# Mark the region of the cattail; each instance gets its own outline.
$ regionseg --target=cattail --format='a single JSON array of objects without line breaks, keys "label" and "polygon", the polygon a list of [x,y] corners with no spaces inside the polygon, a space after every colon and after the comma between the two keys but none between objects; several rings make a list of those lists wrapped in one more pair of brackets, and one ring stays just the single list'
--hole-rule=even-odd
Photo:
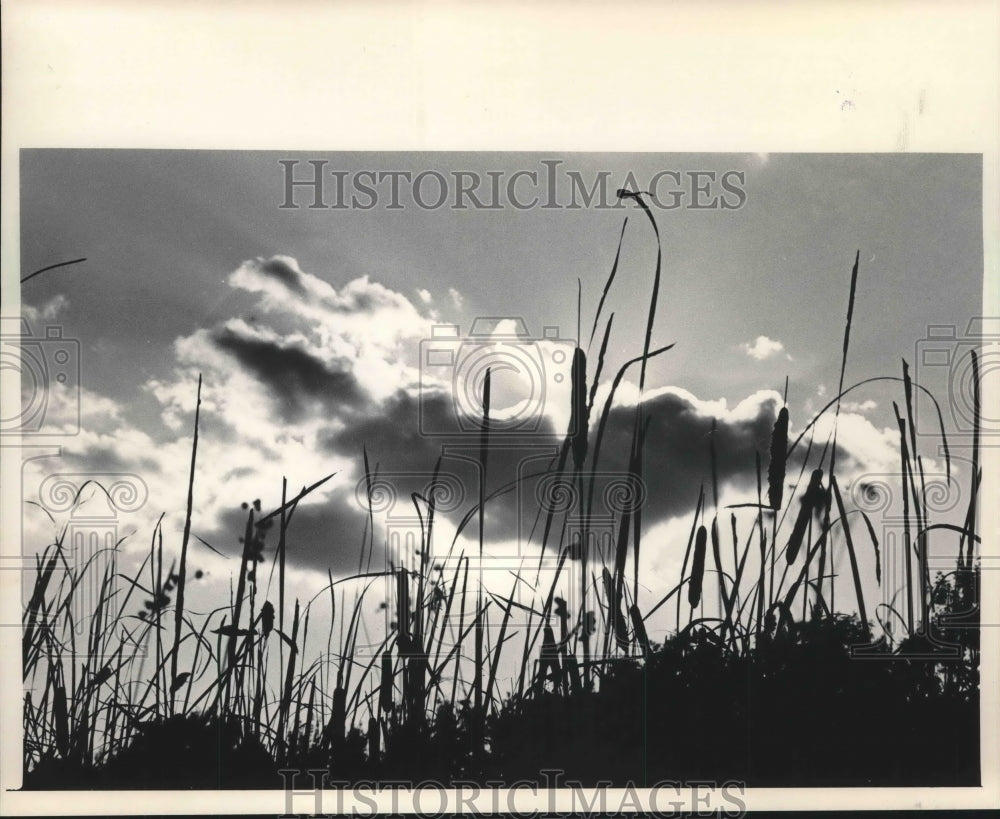
[{"label": "cattail", "polygon": [[800,549],[808,524],[811,513],[819,507],[826,495],[825,491],[822,485],[823,469],[815,469],[812,474],[809,484],[801,500],[801,505],[786,551],[786,557],[788,564],[794,563]]},{"label": "cattail", "polygon": [[401,654],[405,656],[411,652],[410,627],[409,594],[408,578],[405,569],[400,568],[397,574],[397,599],[398,617],[397,626],[399,633],[398,640]]},{"label": "cattail", "polygon": [[697,530],[688,595],[689,602],[692,608],[697,607],[701,599],[702,587],[708,536],[708,532],[705,526],[701,525]]},{"label": "cattail", "polygon": [[577,347],[574,352],[572,364],[572,397],[570,431],[572,452],[575,468],[579,471],[582,467],[587,454],[589,423],[586,378],[587,363],[585,353],[581,348]]},{"label": "cattail", "polygon": [[635,635],[643,651],[644,655],[648,655],[650,650],[649,642],[642,615],[637,604],[632,604],[629,610]]},{"label": "cattail", "polygon": [[561,679],[558,648],[557,648],[552,628],[546,624],[543,629],[543,635],[539,673],[537,683],[539,690],[543,689],[545,680],[550,679],[558,685]]},{"label": "cattail", "polygon": [[273,629],[274,623],[274,616],[275,614],[273,605],[268,600],[262,605],[261,616],[261,622],[262,634],[265,638],[270,634]]},{"label": "cattail", "polygon": [[368,756],[369,762],[376,762],[379,757],[380,744],[379,731],[379,721],[373,716],[369,718],[367,735],[368,747]]},{"label": "cattail", "polygon": [[62,757],[66,758],[69,754],[69,742],[70,734],[66,691],[62,683],[57,679],[53,687],[53,712],[55,728],[56,747]]},{"label": "cattail", "polygon": [[787,408],[783,406],[778,414],[771,437],[770,448],[770,460],[768,468],[768,498],[771,509],[778,511],[782,506],[786,464],[789,415]]},{"label": "cattail", "polygon": [[379,697],[379,708],[383,711],[390,711],[393,704],[393,663],[391,655],[387,651],[382,654],[381,661],[381,677]]},{"label": "cattail", "polygon": [[629,640],[625,621],[620,609],[620,601],[616,592],[616,586],[610,571],[605,565],[602,575],[608,602],[609,612],[612,619],[614,634],[618,647],[624,651],[629,648]]},{"label": "cattail", "polygon": [[568,638],[568,626],[569,614],[566,602],[563,598],[556,596],[554,599],[554,611],[560,622],[560,644],[565,644]]},{"label": "cattail", "polygon": [[88,744],[88,738],[90,734],[91,723],[90,712],[90,698],[84,700],[82,711],[78,718],[70,740],[69,751],[71,757],[78,758],[84,756],[87,752]]},{"label": "cattail", "polygon": [[338,685],[334,690],[331,719],[328,725],[328,740],[335,749],[340,747],[343,743],[345,734],[346,720],[346,689]]},{"label": "cattail", "polygon": [[170,693],[172,694],[179,690],[187,681],[191,677],[191,672],[180,672],[173,681],[170,687]]},{"label": "cattail", "polygon": [[96,688],[111,678],[113,671],[110,664],[106,664],[96,673],[88,684],[88,689]]},{"label": "cattail", "polygon": [[726,591],[724,583],[724,578],[722,566],[721,547],[717,517],[713,517],[710,532],[714,563],[718,577],[718,583],[720,600],[728,609],[728,604]]},{"label": "cattail", "polygon": [[565,688],[565,680],[568,680],[570,688],[573,693],[578,693],[582,691],[582,680],[579,667],[576,656],[565,652],[562,659],[563,667],[565,669],[564,690]]}]

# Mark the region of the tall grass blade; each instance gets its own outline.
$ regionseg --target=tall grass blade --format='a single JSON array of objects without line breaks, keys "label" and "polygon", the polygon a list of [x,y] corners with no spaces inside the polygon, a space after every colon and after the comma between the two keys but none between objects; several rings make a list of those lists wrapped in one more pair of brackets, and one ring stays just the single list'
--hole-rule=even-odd
[{"label": "tall grass blade", "polygon": [[912,584],[912,547],[911,534],[909,476],[910,462],[905,420],[900,415],[898,405],[893,401],[893,407],[900,436],[901,482],[903,505],[904,544],[905,564],[905,589],[907,601],[907,627],[910,634],[914,634],[914,606]]},{"label": "tall grass blade", "polygon": [[171,661],[170,710],[172,714],[174,706],[174,694],[181,685],[177,683],[178,677],[178,660],[184,609],[187,557],[193,506],[193,493],[198,441],[198,432],[200,413],[202,378],[199,374],[197,393],[190,469],[185,520],[182,538],[180,560],[177,575],[177,597],[175,611],[175,621],[174,638]]},{"label": "tall grass blade", "polygon": [[[479,526],[479,562],[477,592],[477,609],[475,622],[474,649],[475,653],[474,704],[476,714],[475,719],[480,720],[483,714],[483,673],[484,661],[483,657],[482,586],[482,563],[485,534],[485,499],[488,452],[489,448],[489,421],[491,397],[491,368],[487,367],[483,387],[483,404],[482,427],[480,441],[480,468],[478,522]],[[477,735],[477,752],[482,738]]]},{"label": "tall grass blade", "polygon": [[628,218],[626,217],[623,223],[613,264],[610,274],[605,284],[595,315],[589,342],[588,347],[592,344],[596,329],[604,304],[617,272],[623,240],[625,230],[628,223]]},{"label": "tall grass blade", "polygon": [[836,502],[844,533],[850,561],[856,596],[862,626],[867,641],[871,643],[871,633],[866,610],[859,569],[848,518],[835,476],[830,475],[830,487]]},{"label": "tall grass blade", "polygon": [[589,412],[586,380],[587,372],[587,366],[586,355],[580,347],[576,347],[573,355],[571,376],[572,380],[570,433],[572,454],[575,469],[579,472],[582,468],[587,454],[589,425]]}]

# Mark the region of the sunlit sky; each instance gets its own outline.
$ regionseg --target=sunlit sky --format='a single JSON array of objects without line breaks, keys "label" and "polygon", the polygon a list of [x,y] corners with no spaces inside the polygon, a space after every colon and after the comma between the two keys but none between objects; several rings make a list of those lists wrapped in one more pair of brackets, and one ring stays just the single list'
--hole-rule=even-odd
[{"label": "sunlit sky", "polygon": [[[618,186],[647,187],[660,171],[660,199],[681,180],[681,208],[652,207],[663,244],[662,280],[651,345],[675,347],[651,363],[645,384],[653,418],[646,460],[655,511],[647,520],[665,525],[689,511],[708,474],[706,434],[713,416],[728,447],[719,464],[724,488],[745,492],[752,483],[753,452],[762,451],[786,380],[794,435],[836,391],[852,263],[861,256],[846,384],[877,375],[899,375],[904,358],[927,385],[942,389],[949,367],[921,368],[918,359],[929,325],[954,325],[959,338],[980,310],[982,278],[981,160],[976,155],[417,154],[60,150],[22,153],[21,275],[80,256],[87,261],[46,272],[23,285],[22,298],[36,336],[55,323],[81,344],[81,431],[62,439],[62,458],[39,462],[37,480],[54,471],[140,474],[151,495],[137,531],[166,511],[168,532],[181,530],[197,375],[205,379],[194,530],[231,554],[242,525],[239,503],[258,497],[273,509],[283,475],[295,489],[337,470],[338,476],[296,514],[300,548],[290,561],[343,572],[355,566],[365,515],[354,499],[364,445],[383,472],[430,471],[440,444],[416,434],[420,347],[435,323],[455,323],[466,334],[477,316],[522,318],[533,339],[556,326],[562,339],[576,337],[578,278],[584,344],[627,216],[618,274],[601,316],[616,314],[604,378],[641,350],[657,251],[651,227],[638,207],[423,208],[414,204],[404,182],[400,208],[391,208],[387,181],[374,208],[310,208],[310,191],[296,189],[297,208],[284,208],[285,160],[297,160],[296,178],[307,176],[310,160],[326,160],[326,172],[439,172],[453,185],[455,171],[508,179],[519,170],[538,173],[542,198],[547,167],[557,167],[560,203],[570,199],[566,172],[578,173],[588,187],[605,171],[611,203]],[[897,456],[891,400],[902,401],[898,387],[874,385],[851,396],[840,437],[855,476],[889,469]],[[728,171],[746,197],[739,208],[690,208],[692,171],[714,172],[713,196]],[[623,469],[621,450],[628,445],[611,423],[605,466]],[[511,509],[496,511],[490,538],[513,538]],[[57,431],[73,411],[54,397],[47,420]],[[632,370],[619,398],[634,404],[638,374]],[[425,199],[436,198],[433,181],[423,188]],[[516,468],[498,455],[495,470]],[[324,197],[335,200],[332,174]],[[522,201],[533,193],[522,177]]]}]

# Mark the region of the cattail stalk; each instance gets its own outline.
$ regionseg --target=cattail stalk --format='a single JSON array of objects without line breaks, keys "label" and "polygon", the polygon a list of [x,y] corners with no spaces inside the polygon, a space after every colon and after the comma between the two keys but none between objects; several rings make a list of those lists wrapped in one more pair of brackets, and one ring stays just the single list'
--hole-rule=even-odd
[{"label": "cattail stalk", "polygon": [[695,542],[688,596],[689,602],[692,609],[696,608],[701,600],[708,535],[706,527],[702,525],[698,527]]},{"label": "cattail stalk", "polygon": [[475,711],[474,723],[477,731],[475,752],[479,754],[483,738],[479,729],[483,727],[480,721],[484,719],[483,704],[483,672],[484,664],[483,651],[482,588],[483,582],[482,563],[485,534],[485,523],[486,481],[489,444],[489,421],[491,397],[491,368],[487,367],[483,387],[483,403],[482,426],[480,440],[480,469],[478,518],[479,530],[479,549],[477,599],[477,607],[475,623],[474,649],[475,653],[474,703]]},{"label": "cattail stalk", "polygon": [[789,565],[794,563],[799,551],[813,512],[823,500],[824,494],[822,486],[823,469],[814,469],[809,484],[801,500],[801,505],[786,550],[786,560]]},{"label": "cattail stalk", "polygon": [[177,598],[175,610],[174,639],[171,657],[171,681],[169,699],[169,709],[172,714],[174,710],[174,698],[178,676],[178,661],[181,637],[181,629],[183,620],[187,554],[190,535],[193,504],[193,491],[198,442],[198,432],[200,412],[202,378],[199,374],[195,415],[185,521],[182,538],[180,560],[177,576]]},{"label": "cattail stalk", "polygon": [[786,463],[786,458],[789,418],[788,407],[782,407],[778,414],[772,433],[770,444],[770,459],[768,469],[768,499],[770,508],[776,512],[782,508]]}]

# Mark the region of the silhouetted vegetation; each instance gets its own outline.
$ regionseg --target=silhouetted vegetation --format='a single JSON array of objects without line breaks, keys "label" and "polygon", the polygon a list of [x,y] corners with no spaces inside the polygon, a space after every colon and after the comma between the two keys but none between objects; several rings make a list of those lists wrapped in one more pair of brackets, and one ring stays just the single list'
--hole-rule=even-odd
[{"label": "silhouetted vegetation", "polygon": [[[245,505],[246,522],[232,599],[205,615],[185,609],[198,431],[196,415],[183,543],[166,569],[162,529],[156,526],[144,564],[132,578],[104,571],[84,645],[78,645],[70,603],[95,565],[70,566],[61,536],[38,556],[34,589],[23,613],[25,786],[31,788],[281,788],[280,768],[328,768],[333,780],[539,781],[542,769],[560,769],[570,781],[642,785],[664,780],[737,779],[756,786],[972,785],[979,783],[978,460],[978,362],[973,359],[976,429],[969,505],[963,526],[930,522],[912,412],[916,398],[937,403],[902,370],[904,404],[894,409],[900,432],[901,490],[906,503],[906,570],[900,607],[868,601],[856,554],[864,547],[881,560],[877,533],[864,511],[848,508],[837,481],[835,421],[827,441],[814,440],[820,417],[839,414],[841,397],[862,384],[843,386],[859,271],[857,257],[852,270],[838,394],[789,442],[789,409],[779,409],[769,448],[757,454],[758,503],[727,511],[719,506],[714,435],[705,446],[713,485],[701,491],[686,543],[665,546],[684,553],[682,573],[666,597],[642,612],[638,602],[642,507],[624,507],[615,523],[619,534],[610,555],[592,553],[566,541],[567,516],[552,508],[540,515],[538,550],[558,559],[557,577],[546,586],[529,567],[513,580],[537,590],[530,606],[480,586],[476,573],[484,543],[485,482],[458,531],[478,524],[479,555],[434,544],[437,486],[412,497],[424,530],[420,548],[387,569],[331,580],[321,602],[330,604],[326,652],[303,656],[314,601],[286,600],[286,539],[298,504],[330,478],[316,482],[265,515],[259,502]],[[671,349],[650,344],[662,272],[659,248],[642,353],[618,370],[602,408],[595,405],[614,317],[606,319],[595,364],[579,346],[573,358],[571,428],[547,473],[579,488],[589,520],[602,443],[617,388],[638,364],[641,391],[648,361]],[[376,651],[358,650],[366,596],[378,577],[393,583],[392,622]],[[637,402],[625,484],[634,498],[648,470],[670,468],[645,451],[646,408]],[[930,531],[956,545],[955,569],[931,580],[926,548]],[[858,614],[831,611],[836,553],[852,570],[837,591]],[[663,607],[676,614],[676,629],[657,645],[646,624]],[[479,461],[487,475],[492,437],[487,373]],[[572,566],[579,586],[574,607],[556,593]],[[501,691],[497,676],[502,661],[520,669],[512,689]],[[593,322],[592,343],[617,272],[617,255]],[[371,559],[374,523],[363,534],[359,567]],[[640,194],[619,193],[635,202],[659,237],[657,225]],[[364,455],[370,502],[378,472]],[[266,537],[274,586],[262,576]],[[512,613],[526,616],[514,641]],[[948,480],[954,480],[941,421]]]}]

